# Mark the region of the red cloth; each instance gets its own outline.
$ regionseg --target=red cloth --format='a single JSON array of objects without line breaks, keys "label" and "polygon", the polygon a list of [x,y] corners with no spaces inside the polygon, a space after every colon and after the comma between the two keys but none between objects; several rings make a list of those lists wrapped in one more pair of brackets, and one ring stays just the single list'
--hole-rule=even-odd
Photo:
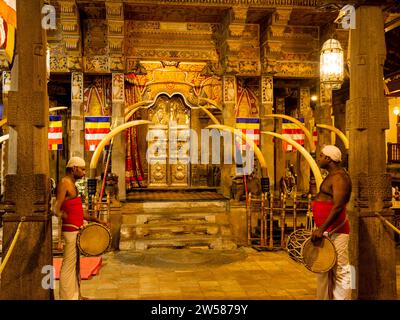
[{"label": "red cloth", "polygon": [[[97,275],[102,265],[102,257],[81,257],[80,260],[80,271],[81,279],[84,280],[90,279],[93,275]],[[60,273],[62,262],[62,258],[53,258],[53,265],[55,269],[55,280],[59,280]]]},{"label": "red cloth", "polygon": [[[333,207],[333,201],[313,201],[312,208],[313,215],[314,221],[317,227],[320,227],[325,221],[328,217]],[[346,207],[340,214],[338,218],[326,231],[330,232],[343,222],[346,218]],[[335,231],[335,233],[340,233],[349,234],[350,228],[349,221],[347,220],[342,227]]]},{"label": "red cloth", "polygon": [[[83,225],[84,219],[84,213],[81,199],[82,198],[78,197],[72,199],[66,200],[62,203],[61,210],[63,211],[67,214],[67,218],[63,218],[63,222],[62,231],[68,231],[66,232],[75,231]],[[64,226],[64,224],[71,224],[76,226],[77,228],[76,228],[68,226]]]}]

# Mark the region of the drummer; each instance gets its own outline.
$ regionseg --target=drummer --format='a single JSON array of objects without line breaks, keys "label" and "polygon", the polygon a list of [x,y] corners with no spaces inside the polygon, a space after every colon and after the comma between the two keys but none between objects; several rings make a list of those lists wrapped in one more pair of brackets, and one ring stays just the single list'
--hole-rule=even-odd
[{"label": "drummer", "polygon": [[77,251],[76,239],[80,228],[83,224],[84,220],[106,224],[95,217],[84,215],[82,202],[75,184],[76,181],[82,178],[85,174],[85,161],[79,157],[71,157],[66,166],[66,174],[57,185],[56,194],[56,200],[54,210],[55,215],[62,219],[62,234],[65,242],[62,265],[60,272],[59,297],[63,300],[76,300],[81,299],[80,292],[80,288],[79,255]]},{"label": "drummer", "polygon": [[313,204],[313,216],[317,229],[312,232],[312,241],[316,242],[324,236],[330,237],[335,247],[337,254],[337,265],[328,272],[317,274],[317,299],[328,300],[328,299],[339,300],[347,300],[351,299],[351,279],[348,250],[348,245],[350,229],[346,213],[346,206],[350,199],[352,188],[352,184],[349,175],[340,165],[342,158],[341,150],[333,145],[326,145],[322,149],[318,159],[320,167],[327,170],[328,174],[322,183],[319,191]]}]

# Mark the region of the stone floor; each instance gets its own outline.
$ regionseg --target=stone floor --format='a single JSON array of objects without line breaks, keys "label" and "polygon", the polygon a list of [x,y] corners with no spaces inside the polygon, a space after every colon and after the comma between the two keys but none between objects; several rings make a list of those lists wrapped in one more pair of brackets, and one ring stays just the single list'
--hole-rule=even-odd
[{"label": "stone floor", "polygon": [[[314,274],[301,265],[291,260],[284,251],[260,252],[248,246],[235,251],[191,250],[169,250],[151,249],[145,253],[131,252],[119,252],[109,253],[103,256],[103,265],[98,275],[90,279],[82,281],[82,295],[92,299],[131,300],[231,300],[311,300],[315,299],[316,281]],[[400,265],[397,265],[397,285],[400,290]],[[58,281],[56,281],[55,295],[58,300]]]},{"label": "stone floor", "polygon": [[[120,300],[133,299],[166,300],[171,299],[175,300],[240,299],[314,299],[315,293],[315,275],[297,263],[289,259],[285,251],[267,252],[259,252],[251,248],[242,248],[234,251],[192,250],[150,249],[147,253],[126,252],[109,253],[103,256],[103,265],[98,275],[90,279],[82,281],[82,295],[92,299],[116,299]],[[55,294],[58,295],[58,282],[57,280]]]}]

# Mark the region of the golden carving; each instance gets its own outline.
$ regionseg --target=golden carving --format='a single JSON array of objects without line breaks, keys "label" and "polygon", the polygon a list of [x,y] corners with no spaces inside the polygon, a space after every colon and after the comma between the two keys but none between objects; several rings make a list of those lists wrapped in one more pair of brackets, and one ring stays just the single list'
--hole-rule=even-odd
[{"label": "golden carving", "polygon": [[112,56],[114,57],[110,57],[110,71],[125,71],[125,60],[123,56]]},{"label": "golden carving", "polygon": [[272,104],[273,102],[273,78],[270,76],[262,76],[261,80],[262,88],[261,90],[262,94],[262,103],[267,103]]},{"label": "golden carving", "polygon": [[122,19],[124,18],[123,13],[123,5],[122,1],[121,3],[115,2],[117,3],[107,2],[106,2],[105,1],[107,18],[112,19]]},{"label": "golden carving", "polygon": [[88,72],[95,72],[102,73],[109,72],[109,57],[107,56],[93,56],[91,57],[86,57],[84,58],[85,64],[85,71]]}]

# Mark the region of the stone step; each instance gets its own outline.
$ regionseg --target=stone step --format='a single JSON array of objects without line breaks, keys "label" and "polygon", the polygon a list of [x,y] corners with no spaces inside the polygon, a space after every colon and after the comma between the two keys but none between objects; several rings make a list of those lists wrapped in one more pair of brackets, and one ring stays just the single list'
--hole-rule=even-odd
[{"label": "stone step", "polygon": [[201,223],[203,224],[195,223],[190,223],[188,224],[183,224],[143,225],[130,225],[126,224],[121,226],[120,237],[121,240],[137,239],[146,237],[151,236],[163,238],[163,237],[168,238],[172,236],[183,235],[214,235],[231,236],[230,224],[225,225],[217,224]]},{"label": "stone step", "polygon": [[124,214],[122,216],[122,225],[127,224],[149,224],[172,223],[190,223],[194,222],[201,223],[228,223],[228,216],[224,211],[223,213],[205,212],[198,213],[192,212],[170,213],[162,212],[154,213],[146,213],[138,212],[140,213]]},{"label": "stone step", "polygon": [[236,244],[228,237],[224,237],[210,236],[212,235],[204,236],[183,235],[179,236],[173,236],[166,238],[160,238],[152,236],[143,239],[127,240],[120,239],[120,250],[145,250],[153,248],[205,248],[212,249],[229,250],[236,249]]},{"label": "stone step", "polygon": [[150,211],[153,212],[160,211],[165,212],[169,212],[172,210],[175,212],[181,211],[196,210],[201,210],[225,212],[229,210],[229,201],[221,200],[207,200],[203,201],[155,201],[139,202],[129,203],[125,204],[121,210],[123,214],[132,212],[133,213],[140,211],[141,212],[146,212]]}]

